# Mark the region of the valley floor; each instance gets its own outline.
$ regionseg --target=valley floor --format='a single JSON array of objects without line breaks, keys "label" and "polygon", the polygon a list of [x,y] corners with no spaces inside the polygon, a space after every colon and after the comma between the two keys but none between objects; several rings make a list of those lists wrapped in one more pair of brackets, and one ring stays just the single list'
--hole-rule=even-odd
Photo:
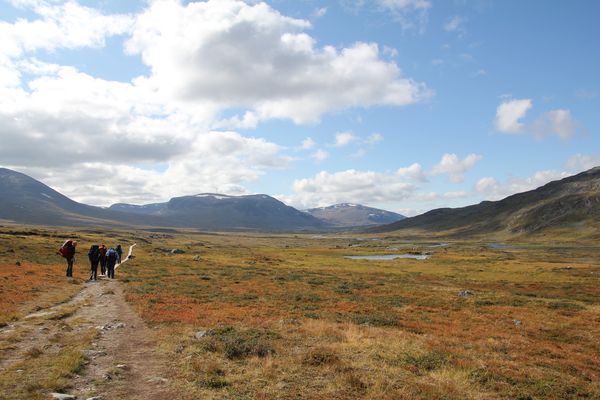
[{"label": "valley floor", "polygon": [[[51,392],[71,393],[83,399],[98,395],[104,398],[241,399],[561,399],[600,398],[600,247],[575,245],[524,244],[492,248],[481,242],[453,242],[446,246],[387,237],[213,234],[134,232],[62,232],[27,227],[0,231],[0,398],[48,398]],[[136,257],[117,271],[117,281],[85,282],[87,267],[82,255],[76,263],[76,279],[67,280],[55,252],[64,237],[74,237],[85,246],[107,240],[138,244]],[[431,252],[429,260],[402,259],[382,261],[348,260],[345,255],[401,254],[407,252]]]}]

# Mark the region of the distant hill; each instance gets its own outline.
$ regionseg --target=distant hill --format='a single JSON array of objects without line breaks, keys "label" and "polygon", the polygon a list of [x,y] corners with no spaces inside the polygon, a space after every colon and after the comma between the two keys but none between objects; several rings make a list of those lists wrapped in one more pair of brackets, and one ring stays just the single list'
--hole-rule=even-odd
[{"label": "distant hill", "polygon": [[258,195],[232,196],[208,193],[190,196],[176,197],[165,203],[158,203],[140,206],[125,204],[117,204],[110,206],[110,210],[133,213],[140,215],[159,216],[165,218],[176,226],[191,226],[203,229],[217,230],[221,229],[262,230],[318,230],[330,227],[327,223],[287,205],[270,196],[262,194]]},{"label": "distant hill", "polygon": [[230,196],[211,194],[177,197],[167,202],[140,206],[124,204],[116,204],[108,208],[97,207],[83,204],[72,200],[44,184],[24,174],[5,168],[0,168],[0,219],[23,223],[63,226],[129,226],[194,228],[208,230],[265,230],[282,231],[323,230],[329,228],[329,224],[266,195]]},{"label": "distant hill", "polygon": [[315,217],[325,221],[336,227],[353,227],[379,225],[392,223],[407,218],[400,214],[357,204],[345,203],[325,207],[313,208],[305,211]]},{"label": "distant hill", "polygon": [[372,232],[389,232],[407,230],[419,230],[427,232],[445,232],[449,234],[461,236],[494,233],[519,234],[539,232],[554,228],[570,228],[598,233],[600,226],[600,166],[561,180],[551,182],[537,189],[513,195],[499,201],[485,201],[478,204],[456,209],[446,208],[436,209],[415,217],[409,218],[390,224],[371,229]]}]

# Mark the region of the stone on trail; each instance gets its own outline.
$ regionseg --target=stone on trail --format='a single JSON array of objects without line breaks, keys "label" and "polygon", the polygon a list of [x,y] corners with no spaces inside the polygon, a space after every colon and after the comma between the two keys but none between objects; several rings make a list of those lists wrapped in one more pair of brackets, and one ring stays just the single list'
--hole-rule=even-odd
[{"label": "stone on trail", "polygon": [[458,297],[465,298],[469,297],[474,295],[474,293],[468,290],[463,290],[458,293]]},{"label": "stone on trail", "polygon": [[51,393],[52,398],[54,399],[65,400],[75,399],[78,398],[74,395],[59,393]]},{"label": "stone on trail", "polygon": [[215,331],[211,329],[207,329],[209,330],[200,330],[195,333],[195,338],[199,340],[205,337],[209,336],[213,336],[215,333]]},{"label": "stone on trail", "polygon": [[170,251],[171,254],[183,254],[186,252],[183,250],[175,248]]}]

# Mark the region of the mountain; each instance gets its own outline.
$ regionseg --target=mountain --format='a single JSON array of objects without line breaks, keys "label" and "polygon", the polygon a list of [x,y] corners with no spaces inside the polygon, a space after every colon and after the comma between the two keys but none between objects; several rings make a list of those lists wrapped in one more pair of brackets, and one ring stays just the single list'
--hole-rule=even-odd
[{"label": "mountain", "polygon": [[90,206],[76,202],[38,181],[24,174],[4,168],[0,168],[0,219],[4,219],[27,223],[50,224],[56,224],[61,225],[72,224],[78,225],[83,220],[105,219],[107,215],[101,208]]},{"label": "mountain", "polygon": [[326,222],[337,227],[349,227],[366,226],[388,224],[404,219],[406,216],[392,212],[356,204],[347,203],[343,203],[326,207],[314,208],[305,211],[309,214]]},{"label": "mountain", "polygon": [[211,230],[232,229],[251,230],[255,229],[266,230],[310,230],[323,229],[329,227],[327,223],[287,205],[272,197],[265,194],[240,196],[231,196],[219,194],[205,193],[191,196],[176,197],[165,203],[158,203],[140,206],[125,204],[117,204],[110,206],[110,210],[153,216],[159,216],[165,218],[175,226],[185,226]]},{"label": "mountain", "polygon": [[0,168],[0,219],[23,223],[63,226],[120,226],[192,228],[210,230],[268,230],[279,231],[322,230],[330,227],[327,223],[291,207],[267,195],[233,196],[211,194],[177,197],[167,202],[139,206],[124,204],[116,204],[108,208],[95,207],[74,201],[42,183],[24,174],[5,168]]},{"label": "mountain", "polygon": [[485,201],[478,204],[460,208],[443,208],[430,211],[421,215],[371,229],[372,232],[391,232],[411,229],[426,232],[444,232],[451,235],[462,236],[495,233],[517,234],[542,232],[553,228],[585,230],[598,234],[600,229],[600,167],[596,167],[573,176],[549,183],[534,190],[516,194],[499,201]]}]

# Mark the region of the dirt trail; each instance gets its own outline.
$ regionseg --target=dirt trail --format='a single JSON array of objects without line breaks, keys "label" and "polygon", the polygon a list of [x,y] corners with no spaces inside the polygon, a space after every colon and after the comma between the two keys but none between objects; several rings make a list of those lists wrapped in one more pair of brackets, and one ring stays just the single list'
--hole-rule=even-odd
[{"label": "dirt trail", "polygon": [[45,349],[52,345],[48,339],[66,329],[80,331],[95,329],[100,333],[89,350],[85,352],[86,364],[82,371],[73,378],[72,389],[67,392],[83,400],[97,395],[104,399],[175,399],[179,398],[169,389],[170,380],[168,362],[157,350],[158,343],[153,332],[132,309],[126,301],[121,285],[118,281],[103,278],[94,282],[86,282],[84,288],[69,301],[29,315],[2,331],[0,335],[11,335],[15,338],[13,346],[3,350],[0,360],[0,370],[8,368],[22,359],[33,349]]}]

